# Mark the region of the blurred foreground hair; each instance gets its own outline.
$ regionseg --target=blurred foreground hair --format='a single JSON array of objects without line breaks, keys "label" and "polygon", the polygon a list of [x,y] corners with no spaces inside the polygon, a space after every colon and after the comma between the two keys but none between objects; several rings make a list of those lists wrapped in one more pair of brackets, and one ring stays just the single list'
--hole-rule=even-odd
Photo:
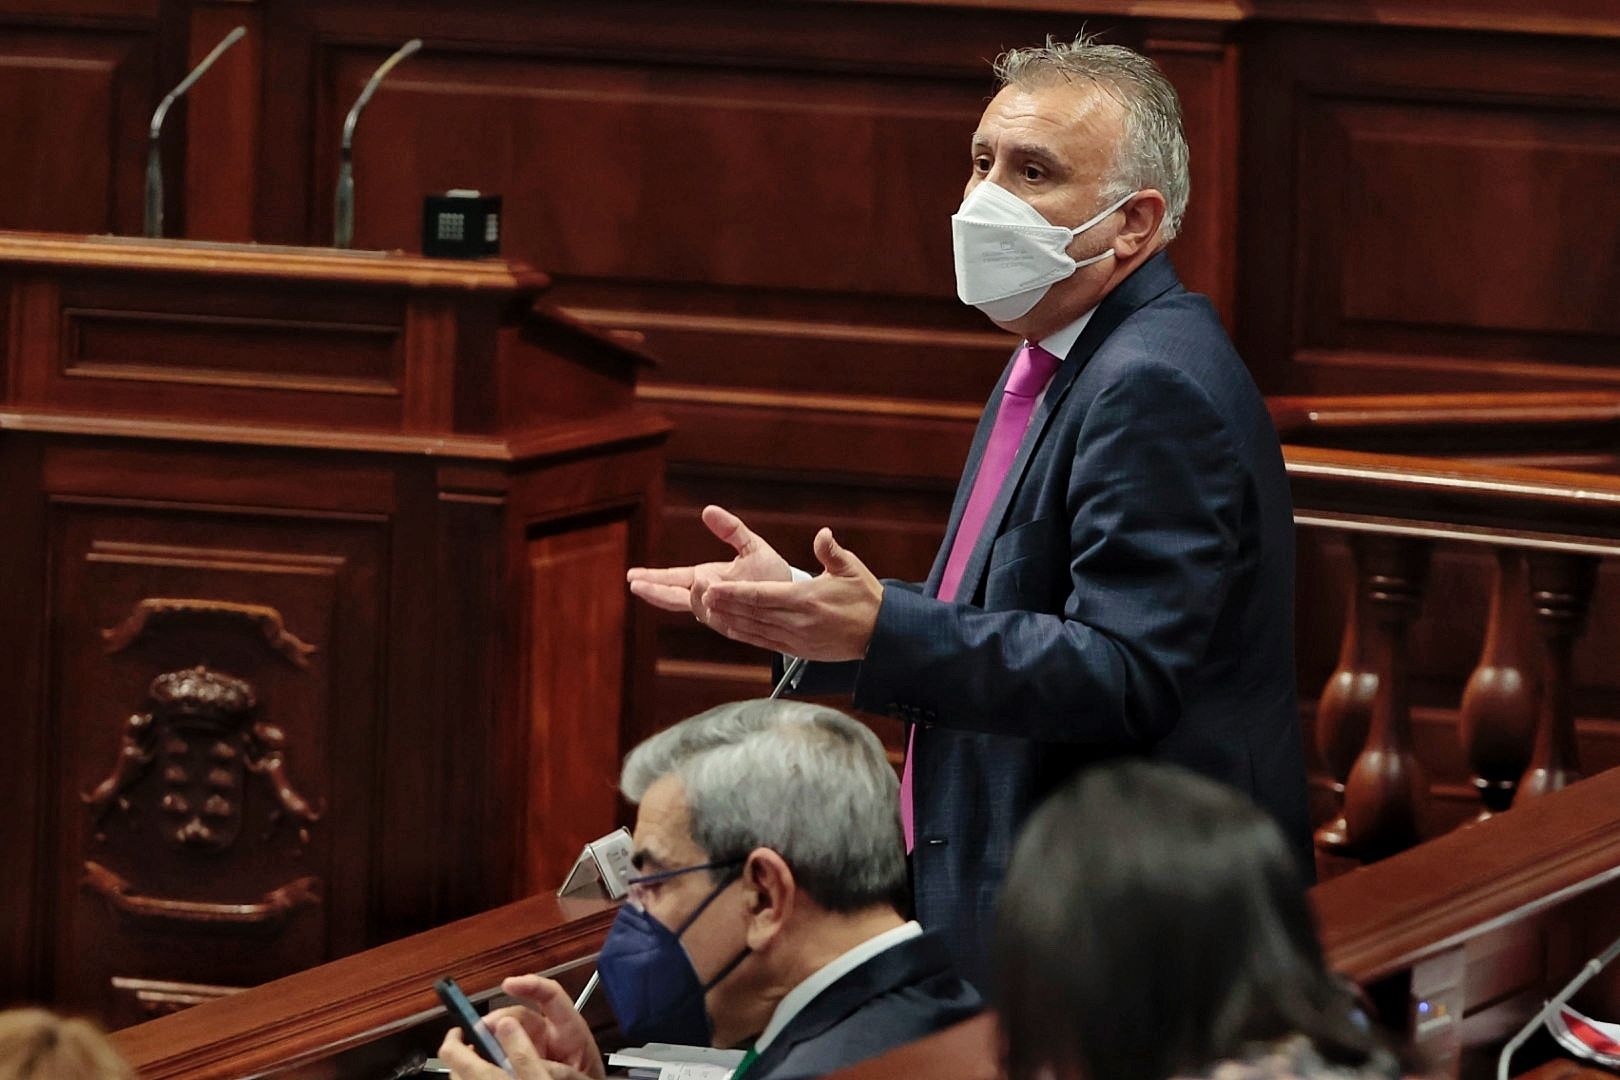
[{"label": "blurred foreground hair", "polygon": [[1030,818],[1014,854],[997,913],[997,988],[1012,1080],[1048,1075],[1099,1080],[1149,1080],[1202,1075],[1222,1060],[1237,1059],[1289,1036],[1305,1036],[1328,1067],[1394,1073],[1399,1065],[1358,1008],[1352,987],[1327,973],[1295,858],[1275,822],[1240,793],[1179,767],[1133,760],[1093,768],[1059,791]]}]

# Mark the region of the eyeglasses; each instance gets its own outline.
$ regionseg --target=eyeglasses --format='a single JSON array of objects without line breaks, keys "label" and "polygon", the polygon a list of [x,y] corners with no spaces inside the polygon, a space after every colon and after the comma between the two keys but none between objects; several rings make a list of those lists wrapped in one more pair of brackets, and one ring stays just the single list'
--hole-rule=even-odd
[{"label": "eyeglasses", "polygon": [[[746,861],[746,857],[735,857],[634,877],[627,880],[627,902],[638,911],[646,911],[646,902],[655,887],[673,878],[704,870],[728,869],[740,866]],[[722,884],[730,884],[729,880]]]}]

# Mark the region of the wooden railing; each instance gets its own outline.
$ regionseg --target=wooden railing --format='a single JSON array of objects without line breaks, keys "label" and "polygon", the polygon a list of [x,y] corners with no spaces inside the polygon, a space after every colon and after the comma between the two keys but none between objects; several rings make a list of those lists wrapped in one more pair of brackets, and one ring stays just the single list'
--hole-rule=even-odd
[{"label": "wooden railing", "polygon": [[[1314,887],[1312,895],[1329,964],[1367,988],[1386,1025],[1413,1038],[1445,1076],[1469,1074],[1558,986],[1620,929],[1620,770],[1612,770],[1504,815],[1460,829],[1390,859]],[[551,971],[575,988],[584,979],[613,913],[604,901],[561,902],[543,895],[114,1034],[115,1040],[144,1078],[327,1077],[385,1076],[414,1051],[432,1053],[448,1024],[429,986],[439,974],[451,973],[477,998],[488,998],[502,976],[521,971]],[[850,1071],[850,1077],[928,1076],[933,1080],[990,1080],[998,1056],[995,1024],[982,1020]],[[1620,1014],[1618,987],[1600,980],[1580,1002],[1598,1014]]]},{"label": "wooden railing", "polygon": [[1620,394],[1601,392],[1571,393],[1475,393],[1268,398],[1267,405],[1284,444],[1435,457],[1557,463],[1567,467],[1613,469],[1620,451]]},{"label": "wooden railing", "polygon": [[[1557,989],[1620,931],[1620,770],[1611,770],[1512,814],[1466,827],[1381,863],[1317,886],[1311,891],[1328,964],[1363,985],[1387,1029],[1412,1042],[1439,1077],[1492,1075],[1499,1046]],[[872,1080],[900,1076],[926,1076],[933,1080],[988,1080],[996,1075],[999,1035],[994,1024],[980,1019],[835,1075],[838,1080]],[[1570,1080],[1598,1076],[1562,1059],[1540,1065],[1533,1047],[1513,1072],[1530,1080]],[[1620,1015],[1620,986],[1595,983],[1576,1001],[1597,1015]]]},{"label": "wooden railing", "polygon": [[[1562,787],[1579,771],[1571,695],[1571,653],[1589,610],[1599,559],[1620,554],[1620,477],[1289,447],[1287,453],[1298,527],[1350,533],[1354,570],[1338,667],[1323,690],[1316,720],[1316,746],[1343,787],[1343,813],[1318,832],[1319,849],[1369,862],[1418,843],[1427,791],[1413,747],[1407,677],[1410,660],[1406,635],[1423,596],[1431,553],[1440,544],[1482,545],[1495,555],[1497,571],[1482,655],[1459,704],[1465,747],[1486,814]],[[1508,619],[1516,592],[1527,592],[1534,625],[1527,628]]]},{"label": "wooden railing", "polygon": [[[1308,577],[1342,565],[1342,614],[1336,662],[1320,687],[1311,721],[1315,747],[1337,805],[1316,833],[1325,872],[1389,856],[1472,816],[1486,816],[1565,785],[1580,769],[1575,719],[1575,650],[1588,624],[1601,563],[1620,548],[1620,393],[1538,393],[1271,399],[1269,405],[1284,441],[1301,541],[1301,652],[1323,651],[1323,617],[1336,617],[1337,605],[1321,605],[1325,585]],[[1454,723],[1455,750],[1442,761],[1420,761],[1413,731],[1412,677],[1428,676],[1424,690],[1435,696],[1434,660],[1409,640],[1427,599],[1432,604],[1421,634],[1429,649],[1478,642],[1477,660],[1444,702],[1429,701]],[[1468,786],[1445,783],[1448,805],[1434,806],[1429,778],[1448,768],[1455,774],[1459,758]],[[1446,585],[1429,589],[1438,553]],[[1620,649],[1608,626],[1597,647]],[[1455,610],[1460,579],[1472,602]],[[1320,671],[1312,656],[1301,655],[1302,669]],[[1340,551],[1336,561],[1319,557],[1332,544]],[[1598,715],[1614,719],[1612,701]],[[1608,670],[1597,673],[1607,691]]]},{"label": "wooden railing", "polygon": [[[288,1078],[387,1076],[414,1054],[432,1055],[448,1025],[431,985],[440,976],[452,975],[476,1002],[492,997],[503,977],[523,972],[543,972],[577,991],[584,984],[617,906],[601,899],[560,899],[546,893],[114,1033],[113,1039],[143,1080],[273,1076]],[[587,1008],[587,1017],[599,1021],[607,1015],[598,994],[595,1013]]]}]

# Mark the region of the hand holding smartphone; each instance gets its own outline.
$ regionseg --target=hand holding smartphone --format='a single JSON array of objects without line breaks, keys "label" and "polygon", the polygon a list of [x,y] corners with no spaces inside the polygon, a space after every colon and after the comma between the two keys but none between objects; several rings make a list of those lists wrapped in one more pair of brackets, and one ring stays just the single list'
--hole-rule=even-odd
[{"label": "hand holding smartphone", "polygon": [[498,1042],[481,1016],[476,1012],[468,998],[452,978],[446,977],[436,981],[434,987],[445,1007],[463,1030],[471,1046],[487,1060],[498,1066],[509,1075],[515,1075],[512,1065]]}]

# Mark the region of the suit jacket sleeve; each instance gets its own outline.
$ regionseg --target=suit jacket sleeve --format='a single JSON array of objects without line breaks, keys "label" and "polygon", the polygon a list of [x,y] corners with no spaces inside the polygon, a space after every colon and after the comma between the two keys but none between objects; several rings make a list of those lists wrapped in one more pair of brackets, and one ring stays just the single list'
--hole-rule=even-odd
[{"label": "suit jacket sleeve", "polygon": [[[809,662],[803,669],[797,685],[791,691],[794,696],[811,696],[854,693],[861,665],[860,661],[840,662]],[[884,591],[900,590],[920,595],[923,588],[921,584],[883,578]],[[773,657],[771,682],[773,686],[782,678],[786,667],[782,654],[776,653]]]},{"label": "suit jacket sleeve", "polygon": [[[1062,560],[1061,536],[1066,524],[1068,594],[1061,611],[987,610],[886,587],[875,631],[855,687],[855,706],[943,726],[1043,740],[1141,745],[1164,735],[1179,718],[1188,677],[1202,659],[1234,573],[1245,479],[1224,423],[1203,390],[1176,368],[1153,364],[1140,366],[1097,393],[1078,429],[1060,519],[1047,523],[1058,538],[1046,557]],[[1017,572],[1016,566],[997,567],[994,555],[990,572]]]}]

